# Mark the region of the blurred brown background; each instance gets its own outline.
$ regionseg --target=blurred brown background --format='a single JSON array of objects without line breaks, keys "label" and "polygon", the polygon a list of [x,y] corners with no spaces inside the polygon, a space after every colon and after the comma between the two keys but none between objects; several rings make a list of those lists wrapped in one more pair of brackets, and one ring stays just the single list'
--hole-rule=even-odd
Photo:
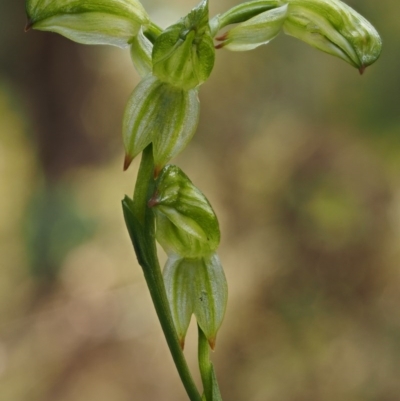
[{"label": "blurred brown background", "polygon": [[[381,59],[360,77],[356,69],[282,34],[267,46],[244,54],[219,50],[213,76],[201,89],[202,114],[198,134],[177,162],[209,198],[219,216],[223,235],[220,252],[230,287],[229,309],[213,356],[225,401],[400,401],[400,30],[398,1],[351,0],[347,1],[375,25],[383,37],[384,47]],[[127,52],[116,48],[80,46],[56,35],[32,31],[24,35],[25,18],[23,1],[0,0],[0,401],[178,401],[187,399],[172,363],[123,223],[120,199],[132,192],[138,160],[127,173],[122,173],[121,117],[128,97],[138,80]],[[157,0],[144,0],[144,5],[162,27],[173,22],[195,5],[197,0],[164,2]],[[195,330],[191,327],[186,350],[191,365],[195,371]],[[210,1],[212,16],[238,3],[231,0]]]}]

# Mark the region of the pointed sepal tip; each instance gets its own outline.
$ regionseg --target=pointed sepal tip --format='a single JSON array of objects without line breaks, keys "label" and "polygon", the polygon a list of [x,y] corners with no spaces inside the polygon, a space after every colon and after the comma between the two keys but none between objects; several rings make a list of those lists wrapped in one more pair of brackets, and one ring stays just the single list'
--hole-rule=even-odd
[{"label": "pointed sepal tip", "polygon": [[126,154],[125,157],[123,167],[123,171],[126,171],[129,167],[131,164],[133,160],[133,158],[128,154]]},{"label": "pointed sepal tip", "polygon": [[212,337],[214,338],[209,338],[208,341],[209,345],[213,352],[214,350],[215,352],[216,342],[216,337]]},{"label": "pointed sepal tip", "polygon": [[32,28],[34,24],[32,20],[28,19],[25,26],[24,31],[27,32]]}]

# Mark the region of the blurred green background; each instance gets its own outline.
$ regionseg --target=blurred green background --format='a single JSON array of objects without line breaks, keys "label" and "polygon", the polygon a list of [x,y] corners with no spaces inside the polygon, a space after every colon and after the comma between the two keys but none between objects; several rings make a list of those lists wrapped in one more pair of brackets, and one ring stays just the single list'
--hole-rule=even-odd
[{"label": "blurred green background", "polygon": [[[356,69],[282,34],[267,46],[245,53],[218,52],[214,73],[201,90],[202,113],[199,129],[192,143],[176,162],[207,195],[220,218],[223,239],[220,251],[230,288],[228,311],[213,355],[225,401],[400,401],[400,32],[398,0],[351,0],[347,1],[376,26],[385,44],[381,58],[360,77]],[[24,35],[25,15],[23,1],[0,0],[0,401],[178,401],[187,399],[172,363],[123,222],[120,200],[132,192],[138,160],[127,173],[122,172],[123,152],[120,122],[127,98],[139,79],[131,64],[128,52],[116,48],[80,46],[56,35],[32,31]],[[142,2],[156,21],[164,27],[186,14],[197,2],[146,0]],[[186,352],[192,367],[196,370],[196,343],[194,327],[190,329]],[[238,3],[231,0],[210,1],[212,16]]]}]

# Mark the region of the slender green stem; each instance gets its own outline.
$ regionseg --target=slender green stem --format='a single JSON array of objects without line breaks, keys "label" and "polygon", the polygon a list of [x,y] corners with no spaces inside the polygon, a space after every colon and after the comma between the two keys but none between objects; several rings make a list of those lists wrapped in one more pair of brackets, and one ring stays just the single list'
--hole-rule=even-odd
[{"label": "slender green stem", "polygon": [[209,353],[209,346],[208,341],[205,335],[198,325],[198,359],[200,372],[203,385],[204,393],[207,401],[212,401],[212,364],[210,360]]},{"label": "slender green stem", "polygon": [[209,350],[209,346],[208,341],[205,335],[198,325],[198,355],[199,367],[201,375],[204,390],[203,399],[204,401],[204,396],[206,401],[222,401],[222,399],[219,388],[218,383],[215,372],[214,367],[210,359]]},{"label": "slender green stem", "polygon": [[132,240],[138,260],[142,268],[149,290],[154,305],[168,345],[177,369],[183,384],[191,401],[201,401],[201,397],[192,378],[179,342],[173,322],[156,251],[154,218],[153,213],[147,205],[147,202],[151,195],[154,189],[154,183],[153,174],[154,168],[151,144],[143,152],[141,164],[135,189],[134,199],[133,201],[126,197],[123,201],[123,205],[124,215],[128,230]]}]

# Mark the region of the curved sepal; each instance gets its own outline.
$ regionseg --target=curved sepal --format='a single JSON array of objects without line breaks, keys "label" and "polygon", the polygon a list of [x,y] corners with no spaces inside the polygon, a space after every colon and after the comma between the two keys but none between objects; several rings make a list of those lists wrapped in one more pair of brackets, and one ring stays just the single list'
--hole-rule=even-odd
[{"label": "curved sepal", "polygon": [[156,219],[156,238],[168,255],[177,254],[182,257],[191,258],[197,258],[209,255],[217,249],[220,241],[220,232],[217,218],[209,202],[203,194],[177,166],[169,165],[162,170],[156,185],[156,191],[149,202],[149,206],[153,207]]},{"label": "curved sepal", "polygon": [[163,270],[163,274],[166,291],[169,302],[174,323],[182,349],[184,348],[185,338],[193,312],[193,306],[191,294],[191,287],[193,271],[191,262],[176,256],[170,256]]},{"label": "curved sepal", "polygon": [[151,42],[150,42],[143,33],[142,27],[136,36],[131,39],[131,43],[130,52],[132,61],[137,71],[142,78],[146,77],[148,75],[152,72],[152,50],[153,46]]},{"label": "curved sepal", "polygon": [[56,32],[76,42],[86,44],[106,44],[126,47],[131,38],[135,36],[141,26],[148,23],[148,16],[140,2],[136,0],[87,0],[83,1],[77,0],[26,0],[26,10],[28,17],[28,26],[39,30]]},{"label": "curved sepal", "polygon": [[211,348],[215,348],[217,333],[222,323],[226,310],[228,294],[228,287],[223,269],[217,254],[210,255],[212,256],[202,258],[199,262],[199,265],[194,274],[192,286],[192,301],[194,305],[194,312],[198,324],[207,338]]},{"label": "curved sepal", "polygon": [[157,108],[155,104],[158,99],[158,92],[162,83],[154,77],[148,76],[137,85],[130,97],[124,112],[123,123],[123,139],[126,153],[125,170],[129,167],[130,162],[148,145],[152,142],[154,133],[157,128],[157,120],[155,117],[157,114]]},{"label": "curved sepal", "polygon": [[212,18],[209,23],[212,36],[215,36],[219,30],[229,25],[241,23],[247,21],[252,18],[264,12],[281,6],[287,3],[281,0],[254,0],[237,5],[222,14],[219,14]]},{"label": "curved sepal", "polygon": [[152,56],[153,60],[153,74],[163,81],[180,88],[187,90],[195,88],[204,82],[210,75],[214,65],[215,55],[215,50],[208,23],[208,0],[203,0],[199,5],[177,23],[169,27],[159,35],[154,44],[153,52]]},{"label": "curved sepal", "polygon": [[244,51],[251,50],[261,45],[266,44],[278,35],[282,27],[287,15],[288,5],[284,5],[267,11],[266,11],[234,27],[222,36],[216,39],[222,42],[215,47],[218,48],[224,48],[233,51]]},{"label": "curved sepal", "polygon": [[162,82],[156,77],[149,75],[139,83],[133,92],[126,107],[123,120],[123,136],[126,153],[125,169],[129,167],[130,162],[149,144],[153,141],[153,153],[157,172],[171,159],[181,152],[189,142],[194,134],[198,123],[200,107],[196,90],[185,91]]},{"label": "curved sepal", "polygon": [[346,4],[338,0],[288,0],[289,6],[289,13],[284,25],[284,30],[287,34],[295,37],[309,44],[318,49],[342,59],[359,69],[361,74],[366,67],[376,61],[380,54],[382,43],[379,35],[375,29],[367,20]]},{"label": "curved sepal", "polygon": [[156,167],[156,171],[160,170],[172,159],[185,149],[195,133],[199,121],[200,109],[200,104],[198,96],[198,91],[194,89],[187,91],[178,89],[165,83],[165,88],[169,88],[165,92],[160,109],[159,114],[163,117],[162,128],[154,138],[153,147],[154,162]]}]

